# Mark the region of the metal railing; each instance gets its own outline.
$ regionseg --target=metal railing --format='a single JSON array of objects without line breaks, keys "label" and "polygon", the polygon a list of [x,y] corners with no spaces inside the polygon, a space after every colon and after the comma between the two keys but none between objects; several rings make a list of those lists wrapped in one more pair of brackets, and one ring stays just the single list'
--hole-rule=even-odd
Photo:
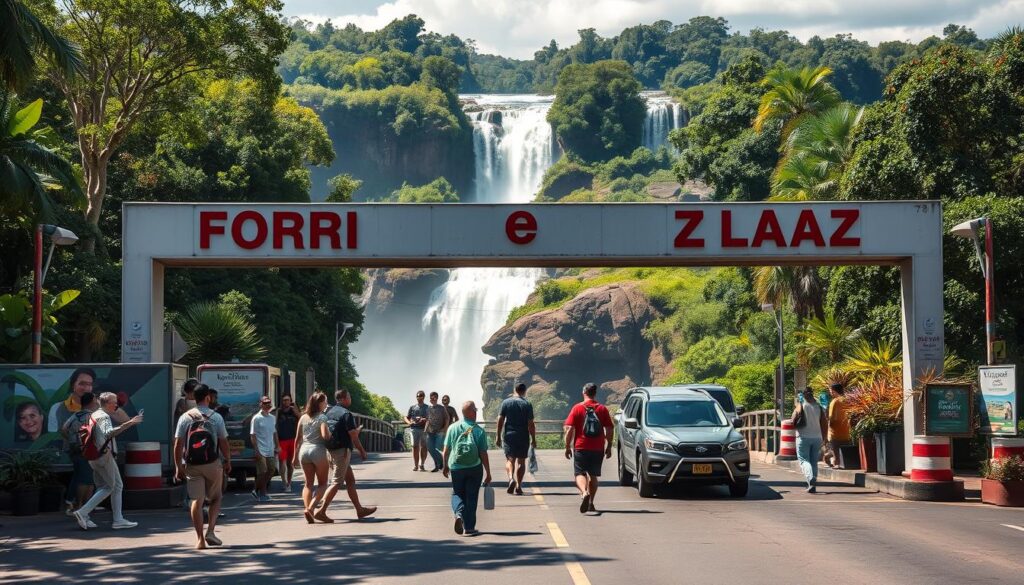
[{"label": "metal railing", "polygon": [[[563,426],[564,422],[561,418],[557,420],[535,420],[536,432],[537,436],[544,435],[554,435],[561,436],[563,433]],[[495,441],[496,431],[496,421],[483,421],[477,424],[483,427],[489,439],[490,444],[493,445]],[[392,427],[403,434],[408,449],[410,441],[405,431],[409,426],[403,421],[391,421]]]},{"label": "metal railing", "polygon": [[359,437],[364,448],[369,452],[389,452],[393,451],[393,444],[397,431],[395,425],[386,421],[364,415],[353,413],[355,419],[357,424],[362,426]]},{"label": "metal railing", "polygon": [[744,424],[739,430],[746,440],[751,451],[763,451],[767,452],[775,450],[779,429],[779,418],[777,410],[761,410],[746,412],[740,416]]}]

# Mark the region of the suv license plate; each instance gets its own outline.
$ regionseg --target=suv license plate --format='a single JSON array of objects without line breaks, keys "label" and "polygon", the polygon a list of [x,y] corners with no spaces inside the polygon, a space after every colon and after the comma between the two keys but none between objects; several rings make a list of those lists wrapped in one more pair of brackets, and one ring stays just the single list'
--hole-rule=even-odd
[{"label": "suv license plate", "polygon": [[705,464],[693,464],[692,469],[693,474],[712,474],[712,464],[707,463]]}]

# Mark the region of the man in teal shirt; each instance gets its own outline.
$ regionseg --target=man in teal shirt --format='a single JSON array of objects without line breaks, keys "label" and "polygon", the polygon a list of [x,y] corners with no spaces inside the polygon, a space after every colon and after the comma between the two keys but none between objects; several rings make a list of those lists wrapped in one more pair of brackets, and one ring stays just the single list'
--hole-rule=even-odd
[{"label": "man in teal shirt", "polygon": [[475,422],[477,411],[474,401],[466,401],[462,407],[463,419],[449,427],[445,438],[443,454],[443,472],[445,477],[451,477],[453,488],[451,503],[455,518],[454,530],[459,535],[472,536],[478,534],[476,527],[476,511],[481,484],[486,486],[491,482],[486,433]]}]

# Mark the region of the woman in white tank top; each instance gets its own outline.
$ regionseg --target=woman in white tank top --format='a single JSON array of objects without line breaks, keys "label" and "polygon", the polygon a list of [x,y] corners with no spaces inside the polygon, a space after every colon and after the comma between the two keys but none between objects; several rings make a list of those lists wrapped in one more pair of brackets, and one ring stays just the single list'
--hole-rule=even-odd
[{"label": "woman in white tank top", "polygon": [[792,419],[796,427],[797,438],[796,443],[797,456],[808,485],[807,492],[815,494],[818,471],[817,465],[820,457],[820,450],[823,438],[827,432],[827,419],[821,406],[816,400],[812,389],[808,386],[803,393],[803,402],[797,406]]}]

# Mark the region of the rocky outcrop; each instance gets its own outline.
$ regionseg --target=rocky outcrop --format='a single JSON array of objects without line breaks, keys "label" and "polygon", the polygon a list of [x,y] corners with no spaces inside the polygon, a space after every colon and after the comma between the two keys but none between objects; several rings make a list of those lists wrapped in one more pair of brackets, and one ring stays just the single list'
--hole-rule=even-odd
[{"label": "rocky outcrop", "polygon": [[[563,409],[578,400],[582,385],[591,380],[599,385],[599,399],[616,404],[629,388],[667,377],[668,365],[661,349],[654,346],[644,335],[644,331],[659,314],[642,292],[631,283],[617,283],[586,290],[561,307],[524,316],[496,332],[483,347],[483,351],[494,358],[485,368],[481,378],[487,415],[492,418],[501,398],[509,394],[517,382],[526,383],[534,404],[563,405]],[[539,417],[564,416],[564,412],[538,412]]]},{"label": "rocky outcrop", "polygon": [[[446,282],[450,271],[443,269],[371,269],[364,272],[366,283],[362,300],[364,306],[372,307],[376,312],[384,312],[392,309],[395,302],[401,303],[415,300],[417,304],[422,304],[425,300],[429,300],[431,292]],[[422,307],[416,307],[421,312]]]}]

